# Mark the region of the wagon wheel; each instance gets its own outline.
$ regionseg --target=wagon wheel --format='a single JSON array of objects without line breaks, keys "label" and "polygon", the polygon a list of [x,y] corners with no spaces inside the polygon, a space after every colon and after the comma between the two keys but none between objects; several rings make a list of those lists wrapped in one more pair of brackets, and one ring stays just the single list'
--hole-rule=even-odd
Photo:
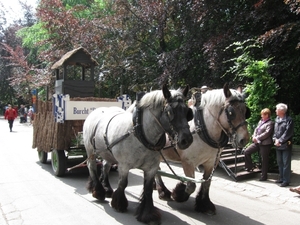
[{"label": "wagon wheel", "polygon": [[38,153],[39,161],[44,164],[46,164],[47,163],[48,153],[42,150],[38,149]]},{"label": "wagon wheel", "polygon": [[66,168],[66,157],[64,151],[65,150],[58,150],[54,149],[52,152],[51,157],[52,168],[56,176],[63,176],[65,174]]}]

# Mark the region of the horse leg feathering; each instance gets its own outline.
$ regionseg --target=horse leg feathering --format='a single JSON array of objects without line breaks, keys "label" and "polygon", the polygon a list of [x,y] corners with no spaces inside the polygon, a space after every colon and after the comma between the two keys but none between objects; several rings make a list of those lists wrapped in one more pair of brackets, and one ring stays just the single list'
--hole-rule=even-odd
[{"label": "horse leg feathering", "polygon": [[89,179],[87,186],[88,191],[91,193],[92,193],[93,197],[101,201],[104,201],[105,199],[105,190],[102,184],[98,178],[99,177],[98,174],[97,168],[96,159],[95,155],[90,155],[92,156],[88,157],[87,166],[89,170],[90,174]]},{"label": "horse leg feathering", "polygon": [[204,213],[208,215],[214,215],[216,214],[216,210],[215,206],[211,201],[209,197],[209,190],[211,182],[211,180],[207,180],[201,184],[201,187],[196,197],[195,207],[195,211]]},{"label": "horse leg feathering", "polygon": [[144,191],[142,195],[140,200],[140,204],[137,209],[136,213],[136,217],[138,221],[143,222],[148,224],[149,222],[157,224],[160,224],[161,216],[160,212],[153,204],[153,200],[152,196],[153,192],[153,187],[154,177],[152,173],[147,173],[149,172],[144,171]]},{"label": "horse leg feathering", "polygon": [[117,190],[113,193],[111,202],[111,206],[119,212],[123,212],[127,211],[128,203],[128,201],[125,195],[125,188],[127,187],[128,183],[128,173],[129,171],[122,170],[122,168],[123,167],[119,166],[119,181]]}]

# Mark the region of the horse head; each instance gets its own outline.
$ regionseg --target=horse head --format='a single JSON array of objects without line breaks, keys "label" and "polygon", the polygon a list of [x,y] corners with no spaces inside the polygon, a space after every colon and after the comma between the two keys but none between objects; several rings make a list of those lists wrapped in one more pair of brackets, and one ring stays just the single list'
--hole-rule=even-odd
[{"label": "horse head", "polygon": [[189,129],[188,121],[193,120],[193,113],[191,109],[187,105],[185,101],[187,94],[189,90],[189,86],[186,86],[183,91],[179,89],[176,92],[175,90],[170,92],[166,85],[163,85],[163,95],[165,99],[165,103],[163,109],[163,111],[160,118],[160,122],[166,133],[170,135],[171,137],[179,147],[180,149],[184,149],[188,148],[193,141],[192,135]]},{"label": "horse head", "polygon": [[223,90],[225,97],[225,103],[223,109],[225,116],[225,120],[228,120],[225,123],[220,121],[223,127],[227,132],[227,133],[232,139],[234,145],[242,149],[249,141],[249,133],[247,129],[247,124],[246,119],[250,117],[250,111],[245,102],[245,96],[240,86],[237,90],[230,90],[227,83],[223,86]]}]

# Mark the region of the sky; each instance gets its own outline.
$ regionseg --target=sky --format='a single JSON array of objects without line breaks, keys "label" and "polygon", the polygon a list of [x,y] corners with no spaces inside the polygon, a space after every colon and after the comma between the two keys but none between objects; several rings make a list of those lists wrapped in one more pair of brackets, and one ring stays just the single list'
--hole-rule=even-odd
[{"label": "sky", "polygon": [[[22,8],[19,2],[19,0],[0,0],[1,4],[0,5],[1,8],[3,4],[6,14],[6,18],[9,23],[15,20],[19,19],[23,17],[23,14],[21,10]],[[25,2],[30,5],[31,5],[35,8],[37,5],[38,0],[22,0],[20,1]]]}]

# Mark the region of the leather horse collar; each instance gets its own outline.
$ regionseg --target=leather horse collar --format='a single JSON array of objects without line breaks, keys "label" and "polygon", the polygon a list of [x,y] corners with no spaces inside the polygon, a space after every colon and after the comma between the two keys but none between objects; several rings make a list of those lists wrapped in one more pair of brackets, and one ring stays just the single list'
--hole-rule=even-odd
[{"label": "leather horse collar", "polygon": [[217,141],[213,140],[209,135],[205,123],[203,115],[203,108],[199,107],[193,107],[194,113],[194,121],[196,129],[196,132],[203,141],[210,146],[214,148],[221,148],[227,145],[228,143],[229,138],[223,130],[222,130],[220,139]]},{"label": "leather horse collar", "polygon": [[[162,134],[158,142],[155,144],[154,145],[148,142],[145,136],[145,135],[142,123],[143,110],[139,107],[136,106],[138,105],[137,102],[133,114],[134,134],[143,145],[147,148],[153,151],[160,151],[165,146],[166,142],[166,137],[165,133]],[[143,92],[137,96],[137,101],[138,101],[142,98],[145,93]]]}]

